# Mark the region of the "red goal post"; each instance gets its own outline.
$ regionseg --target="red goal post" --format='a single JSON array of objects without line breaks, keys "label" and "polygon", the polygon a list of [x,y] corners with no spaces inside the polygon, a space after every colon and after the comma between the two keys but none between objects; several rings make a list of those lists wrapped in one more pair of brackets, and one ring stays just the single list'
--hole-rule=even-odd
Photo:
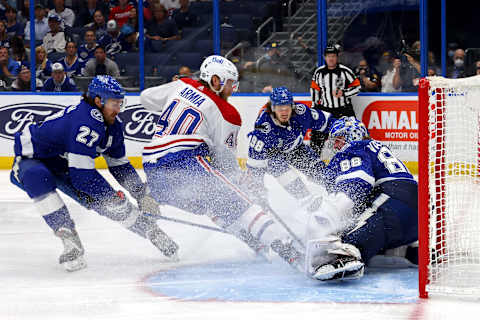
[{"label": "red goal post", "polygon": [[479,182],[480,154],[480,76],[461,79],[448,79],[440,77],[432,77],[421,79],[419,86],[419,203],[419,285],[420,297],[425,298],[431,293],[446,295],[473,296],[480,296],[480,186]]}]

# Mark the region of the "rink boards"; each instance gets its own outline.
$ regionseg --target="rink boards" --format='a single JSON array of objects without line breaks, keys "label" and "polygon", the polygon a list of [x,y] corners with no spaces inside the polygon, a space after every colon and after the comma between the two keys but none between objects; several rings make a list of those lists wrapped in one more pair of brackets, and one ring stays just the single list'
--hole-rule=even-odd
[{"label": "rink boards", "polygon": [[[399,94],[395,95],[375,94],[361,94],[353,99],[354,108],[357,116],[366,124],[372,138],[383,142],[388,145],[394,154],[407,164],[413,175],[417,173],[417,151],[418,121],[417,110],[418,100],[416,94]],[[0,169],[10,169],[13,161],[13,138],[15,133],[20,131],[29,123],[33,121],[40,121],[70,105],[78,103],[81,98],[79,94],[58,93],[54,94],[26,94],[6,93],[0,95]],[[136,168],[141,168],[141,154],[143,147],[151,138],[155,132],[157,122],[159,115],[145,110],[140,104],[139,94],[127,95],[126,102],[126,109],[120,116],[124,123],[127,155]],[[240,164],[246,159],[248,146],[247,133],[253,129],[253,125],[260,109],[268,101],[268,96],[263,94],[239,94],[230,98],[230,102],[237,108],[241,115],[243,124],[238,139],[238,157]],[[306,94],[297,94],[294,100],[311,105],[310,97]],[[96,162],[97,168],[106,168],[106,163],[99,157]]]}]

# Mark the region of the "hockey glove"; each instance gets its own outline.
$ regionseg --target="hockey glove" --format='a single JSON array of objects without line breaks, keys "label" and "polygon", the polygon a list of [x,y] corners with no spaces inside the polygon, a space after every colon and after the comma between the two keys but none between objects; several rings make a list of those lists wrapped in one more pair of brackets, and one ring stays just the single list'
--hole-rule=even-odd
[{"label": "hockey glove", "polygon": [[153,197],[148,194],[145,194],[142,198],[138,199],[137,200],[139,208],[141,212],[148,213],[153,215],[160,216],[162,215],[159,204]]}]

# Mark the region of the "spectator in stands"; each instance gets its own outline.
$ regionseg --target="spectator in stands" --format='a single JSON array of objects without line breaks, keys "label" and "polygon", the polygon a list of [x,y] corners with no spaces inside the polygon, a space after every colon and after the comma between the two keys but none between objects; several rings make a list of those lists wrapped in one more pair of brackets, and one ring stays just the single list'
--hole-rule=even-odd
[{"label": "spectator in stands", "polygon": [[10,40],[8,36],[6,26],[6,22],[2,20],[0,20],[0,46],[6,47],[9,48],[11,47],[10,42]]},{"label": "spectator in stands", "polygon": [[96,10],[93,16],[93,22],[91,22],[85,25],[86,30],[93,30],[95,34],[96,39],[98,40],[107,33],[107,25],[105,19],[105,17],[100,10]]},{"label": "spectator in stands", "polygon": [[[31,91],[31,74],[30,70],[26,65],[22,65],[19,73],[16,79],[12,82],[11,86],[11,90],[14,91]],[[39,79],[37,77],[36,82],[36,91],[41,91],[43,87],[43,82]]]},{"label": "spectator in stands", "polygon": [[394,88],[402,88],[402,91],[410,92],[418,90],[418,85],[420,77],[420,64],[419,60],[420,56],[420,42],[416,41],[408,51],[407,53],[403,53],[401,57],[400,56],[401,61],[400,72],[394,76],[393,80],[393,84]]},{"label": "spectator in stands", "polygon": [[[50,30],[48,20],[45,16],[45,10],[42,4],[37,4],[35,7],[35,40],[39,41],[43,40],[43,39]],[[25,40],[30,40],[30,21],[27,21],[24,30]],[[29,47],[29,42],[27,41],[25,46]]]},{"label": "spectator in stands", "polygon": [[174,10],[172,16],[172,17],[176,24],[178,29],[182,30],[183,28],[188,27],[193,27],[197,25],[198,23],[198,18],[190,9],[190,1],[188,0],[180,0],[180,8]]},{"label": "spectator in stands", "polygon": [[[382,77],[381,82],[381,92],[402,92],[401,84],[399,80],[400,71],[401,65],[401,61],[399,57],[391,57],[390,66],[386,71]],[[395,77],[397,77],[397,82],[394,81]]]},{"label": "spectator in stands", "polygon": [[78,56],[86,63],[91,59],[95,58],[94,57],[95,48],[99,45],[96,41],[96,39],[95,34],[93,30],[87,30],[85,33],[84,38],[84,42],[78,49]]},{"label": "spectator in stands", "polygon": [[355,74],[360,81],[361,87],[361,91],[366,92],[376,92],[380,91],[380,78],[377,71],[373,68],[370,67],[365,59],[362,59],[355,70]]},{"label": "spectator in stands", "polygon": [[464,63],[465,57],[465,52],[464,50],[459,48],[455,50],[452,58],[453,62],[453,66],[450,67],[448,72],[447,74],[449,78],[464,78],[465,76],[465,67]]},{"label": "spectator in stands", "polygon": [[181,66],[179,69],[178,74],[173,76],[172,79],[172,81],[175,81],[182,78],[191,78],[193,75],[189,67],[187,66]]},{"label": "spectator in stands", "polygon": [[70,8],[66,8],[65,5],[65,1],[63,0],[53,0],[54,8],[49,13],[49,17],[52,13],[58,15],[61,19],[61,27],[64,31],[66,26],[71,27],[73,27],[75,20],[75,14]]},{"label": "spectator in stands", "polygon": [[427,72],[427,76],[437,76],[437,72],[435,67],[431,66],[429,66]]},{"label": "spectator in stands", "polygon": [[10,39],[10,43],[11,49],[10,47],[11,56],[15,61],[26,62],[28,61],[26,53],[26,51],[24,43],[22,39],[17,37],[14,37]]},{"label": "spectator in stands", "polygon": [[159,0],[159,2],[167,11],[168,16],[170,17],[175,9],[179,9],[181,5],[180,4],[180,0]]},{"label": "spectator in stands", "polygon": [[62,53],[65,52],[65,46],[67,40],[65,34],[62,30],[60,26],[61,22],[61,18],[55,14],[50,14],[48,18],[48,23],[50,30],[43,39],[43,46],[46,50],[48,55],[53,52],[58,52]]},{"label": "spectator in stands", "polygon": [[113,56],[121,51],[121,34],[118,28],[115,20],[109,20],[107,23],[107,33],[98,40],[99,45],[105,48],[106,52],[109,57],[113,57]]},{"label": "spectator in stands", "polygon": [[130,15],[126,24],[127,24],[133,27],[136,32],[138,32],[138,19],[137,10],[135,7],[131,9],[130,14]]},{"label": "spectator in stands", "polygon": [[13,60],[13,59],[9,57],[9,53],[7,48],[5,47],[0,47],[0,77],[2,76],[11,77],[16,76],[19,72],[21,64],[21,62]]},{"label": "spectator in stands", "polygon": [[10,38],[15,37],[23,38],[24,36],[24,25],[17,21],[17,10],[10,6],[6,8],[5,17],[6,15],[7,34],[8,34]]},{"label": "spectator in stands", "polygon": [[52,68],[52,63],[47,57],[47,53],[44,47],[42,46],[37,46],[35,52],[36,50],[36,77],[44,81],[49,77],[51,76]]},{"label": "spectator in stands", "polygon": [[81,8],[75,23],[75,25],[79,26],[85,26],[91,29],[91,26],[87,26],[87,24],[95,23],[96,19],[95,15],[98,11],[103,19],[103,25],[105,25],[105,18],[108,14],[109,9],[107,5],[103,1],[91,0],[87,0],[86,5]]},{"label": "spectator in stands", "polygon": [[63,68],[61,64],[57,62],[52,65],[52,75],[44,84],[43,91],[50,92],[73,92],[78,91],[75,82],[66,75]]},{"label": "spectator in stands", "polygon": [[157,40],[165,41],[176,40],[180,39],[178,32],[177,26],[173,20],[168,19],[168,13],[166,9],[163,5],[157,5],[154,9],[154,17],[147,27],[145,37],[150,40]]},{"label": "spectator in stands", "polygon": [[85,61],[80,58],[77,54],[77,47],[75,42],[70,41],[66,43],[65,51],[67,55],[62,59],[57,62],[62,64],[64,70],[68,77],[72,78],[74,76],[82,75],[82,71],[85,65]]},{"label": "spectator in stands", "polygon": [[121,29],[120,46],[121,44],[121,52],[137,52],[138,50],[138,34],[134,29],[133,27],[128,24],[125,24]]},{"label": "spectator in stands", "polygon": [[93,77],[97,75],[109,75],[115,77],[119,77],[120,73],[119,69],[116,63],[112,60],[106,57],[106,53],[104,47],[98,46],[95,51],[95,58],[88,61],[84,69],[84,75]]},{"label": "spectator in stands", "polygon": [[130,12],[133,7],[132,5],[128,3],[128,0],[119,0],[119,5],[112,8],[110,12],[109,19],[110,20],[112,19],[116,21],[117,25],[118,28],[122,28],[123,24],[127,23],[130,16]]},{"label": "spectator in stands", "polygon": [[17,8],[19,13],[17,17],[18,22],[19,22],[23,25],[25,25],[30,18],[29,8],[30,6],[30,1],[28,0],[24,0],[23,2],[21,1],[17,4],[19,5]]},{"label": "spectator in stands", "polygon": [[474,73],[475,71],[474,75],[480,75],[480,60],[478,61],[476,61],[475,64],[475,69]]},{"label": "spectator in stands", "polygon": [[144,21],[147,22],[151,21],[151,20],[153,17],[153,9],[156,3],[157,5],[158,1],[159,0],[145,0],[143,6],[145,7],[143,8],[144,14]]}]

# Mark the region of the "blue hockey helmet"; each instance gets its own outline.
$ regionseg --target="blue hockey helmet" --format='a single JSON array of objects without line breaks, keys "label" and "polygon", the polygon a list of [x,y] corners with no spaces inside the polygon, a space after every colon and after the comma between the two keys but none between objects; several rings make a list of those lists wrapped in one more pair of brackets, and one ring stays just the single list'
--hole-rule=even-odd
[{"label": "blue hockey helmet", "polygon": [[93,78],[88,87],[87,96],[93,99],[98,96],[101,100],[102,105],[104,105],[108,99],[124,99],[125,94],[124,90],[118,81],[112,77],[108,75],[99,75]]},{"label": "blue hockey helmet", "polygon": [[272,111],[274,111],[276,106],[284,105],[288,105],[293,106],[293,97],[290,91],[285,87],[278,87],[273,89],[271,94],[270,95],[270,99],[271,107]]},{"label": "blue hockey helmet", "polygon": [[344,116],[334,122],[330,131],[330,137],[333,138],[339,137],[341,136],[345,138],[345,142],[349,144],[354,141],[360,141],[369,135],[368,131],[364,124],[360,121],[352,117],[348,117]]}]

